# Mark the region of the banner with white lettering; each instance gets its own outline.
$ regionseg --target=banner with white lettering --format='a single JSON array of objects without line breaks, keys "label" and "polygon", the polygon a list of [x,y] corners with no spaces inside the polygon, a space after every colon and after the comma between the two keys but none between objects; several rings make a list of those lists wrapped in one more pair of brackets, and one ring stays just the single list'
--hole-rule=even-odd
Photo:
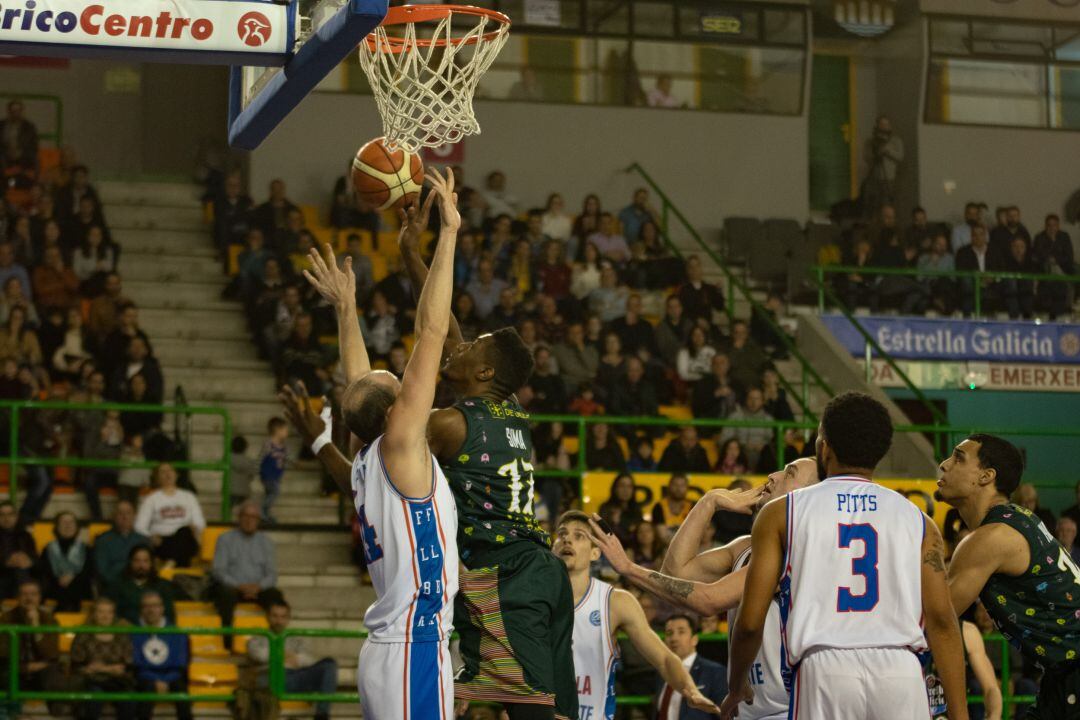
[{"label": "banner with white lettering", "polygon": [[[1080,392],[1080,365],[1030,364],[1010,363],[914,361],[898,360],[897,365],[919,389],[977,389],[995,391],[1043,392]],[[872,381],[879,387],[905,387],[903,380],[886,361],[875,358],[872,362]]]},{"label": "banner with white lettering", "polygon": [[[882,349],[894,358],[952,360],[979,360],[983,361],[1072,364],[1080,363],[1080,325],[1055,323],[1044,324],[920,318],[880,317],[856,317],[864,330],[871,335]],[[866,342],[862,334],[843,315],[824,315],[821,319],[843,346],[854,355],[865,356]]]},{"label": "banner with white lettering", "polygon": [[245,0],[101,0],[97,3],[81,0],[4,0],[0,5],[0,49],[3,53],[30,55],[47,53],[104,54],[115,56],[124,50],[134,58],[152,60],[157,55],[191,52],[197,63],[199,53],[213,53],[218,63],[234,56],[237,64],[251,64],[249,57],[275,55],[285,59],[295,38],[295,2],[288,5]]}]

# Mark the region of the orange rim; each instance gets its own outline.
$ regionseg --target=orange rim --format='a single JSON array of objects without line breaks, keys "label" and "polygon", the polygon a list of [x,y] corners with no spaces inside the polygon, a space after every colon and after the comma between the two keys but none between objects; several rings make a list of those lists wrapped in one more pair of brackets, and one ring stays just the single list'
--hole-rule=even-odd
[{"label": "orange rim", "polygon": [[[386,27],[411,23],[433,22],[441,20],[455,14],[476,16],[493,20],[503,26],[509,26],[511,22],[509,17],[498,11],[466,5],[407,5],[390,8],[379,26]],[[448,45],[474,44],[489,41],[500,35],[501,28],[478,37],[454,39],[440,39],[436,40],[417,38],[415,42],[417,47],[444,47]],[[404,41],[400,38],[386,36],[382,51],[396,54],[404,50]],[[370,50],[374,52],[380,50],[374,33],[367,36],[366,42]]]}]

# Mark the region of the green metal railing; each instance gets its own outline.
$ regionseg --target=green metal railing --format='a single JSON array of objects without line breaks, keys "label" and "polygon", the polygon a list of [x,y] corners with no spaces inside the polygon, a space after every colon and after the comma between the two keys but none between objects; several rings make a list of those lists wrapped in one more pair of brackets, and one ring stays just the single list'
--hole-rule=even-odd
[{"label": "green metal railing", "polygon": [[801,391],[797,391],[783,375],[779,373],[780,381],[789,394],[799,405],[804,416],[814,422],[818,419],[810,408],[808,397],[810,383],[814,384],[829,396],[836,395],[833,390],[808,361],[788,335],[752,295],[749,289],[727,266],[723,260],[703,239],[694,227],[641,165],[635,162],[626,171],[638,174],[661,201],[661,215],[660,232],[666,244],[677,257],[683,256],[671,240],[670,229],[673,218],[695,242],[702,253],[709,257],[725,276],[727,291],[726,313],[730,320],[734,320],[734,308],[736,293],[751,306],[752,312],[766,322],[791,356],[799,362],[801,373]]},{"label": "green metal railing", "polygon": [[[52,104],[54,119],[52,131],[38,131],[39,140],[47,140],[59,148],[63,143],[63,101],[61,97],[53,95],[26,93],[17,93],[5,91],[0,91],[0,97],[6,103],[14,100],[31,101],[44,101]],[[32,113],[26,112],[26,118],[33,120]]]},{"label": "green metal railing", "polygon": [[[105,627],[86,626],[80,627],[0,625],[0,635],[4,636],[9,654],[7,660],[8,681],[6,687],[0,688],[0,700],[13,704],[28,700],[60,701],[141,702],[228,702],[235,698],[231,691],[213,694],[124,692],[48,691],[26,691],[19,688],[20,644],[16,641],[19,635],[44,633],[65,634],[118,634],[260,636],[268,638],[269,653],[268,688],[272,695],[282,701],[356,703],[360,699],[358,693],[290,693],[285,690],[285,644],[288,637],[340,638],[361,640],[367,638],[367,632],[335,629],[287,629],[279,634],[263,628],[149,628],[120,625]],[[1010,720],[1012,705],[1034,703],[1034,696],[1015,696],[1011,694],[1010,646],[1002,635],[996,633],[983,636],[985,641],[1001,643],[1001,688],[1004,704],[1003,719]],[[649,705],[653,699],[650,695],[623,695],[615,701],[621,705]],[[728,642],[727,633],[702,633],[697,636],[702,641]],[[979,703],[983,697],[971,695],[968,702]],[[626,636],[620,633],[619,640],[625,640]]]},{"label": "green metal railing", "polygon": [[227,410],[219,407],[212,407],[110,403],[69,403],[45,401],[8,401],[0,401],[0,418],[7,416],[10,424],[8,429],[9,457],[0,457],[0,464],[7,464],[10,487],[10,499],[15,502],[19,494],[18,469],[23,466],[56,466],[118,470],[128,468],[154,468],[160,463],[153,461],[138,461],[61,456],[33,456],[22,453],[20,446],[21,435],[20,420],[25,413],[39,411],[71,411],[164,413],[188,415],[216,415],[222,418],[223,451],[220,459],[212,461],[172,461],[168,463],[177,469],[214,471],[222,473],[221,521],[226,522],[231,519],[230,474],[230,453],[232,437],[231,419]]},{"label": "green metal railing", "polygon": [[1060,275],[1041,273],[1028,273],[981,271],[948,271],[908,268],[863,267],[839,265],[815,266],[813,270],[817,277],[819,311],[824,312],[826,307],[825,278],[826,274],[857,274],[870,277],[879,276],[907,276],[915,279],[939,277],[957,279],[968,279],[972,281],[973,289],[973,314],[977,318],[982,316],[982,306],[983,280],[1013,280],[1073,284],[1080,284],[1080,276]]}]

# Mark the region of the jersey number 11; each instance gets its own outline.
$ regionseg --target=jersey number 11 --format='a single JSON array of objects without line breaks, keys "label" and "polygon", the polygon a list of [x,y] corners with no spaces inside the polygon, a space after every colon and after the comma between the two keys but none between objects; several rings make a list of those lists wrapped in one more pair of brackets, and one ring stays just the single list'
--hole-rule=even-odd
[{"label": "jersey number 11", "polygon": [[[529,516],[533,515],[534,478],[533,474],[534,466],[524,459],[517,459],[498,468],[497,472],[500,476],[509,477],[510,481],[509,489],[511,494],[511,501],[508,511],[515,513],[522,513]],[[521,496],[523,489],[525,493],[525,503],[522,507]]]}]

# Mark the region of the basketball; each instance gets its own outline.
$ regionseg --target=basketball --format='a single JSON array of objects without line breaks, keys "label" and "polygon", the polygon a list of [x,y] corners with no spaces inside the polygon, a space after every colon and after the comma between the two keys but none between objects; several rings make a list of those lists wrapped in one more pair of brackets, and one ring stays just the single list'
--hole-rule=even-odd
[{"label": "basketball", "polygon": [[352,178],[355,191],[365,202],[382,210],[405,207],[414,201],[421,189],[424,177],[423,164],[418,155],[399,149],[392,151],[385,146],[381,137],[370,141],[360,148],[353,161]]}]

